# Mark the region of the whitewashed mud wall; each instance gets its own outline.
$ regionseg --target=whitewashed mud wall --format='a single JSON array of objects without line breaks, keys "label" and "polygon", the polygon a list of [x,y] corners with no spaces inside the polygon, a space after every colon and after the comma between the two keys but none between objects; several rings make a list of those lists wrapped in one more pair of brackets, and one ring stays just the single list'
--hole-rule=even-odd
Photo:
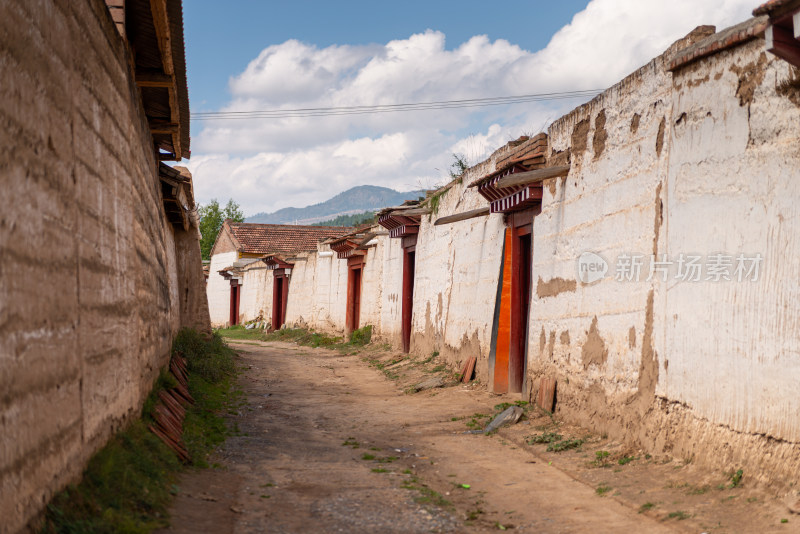
[{"label": "whitewashed mud wall", "polygon": [[270,322],[272,315],[273,281],[273,271],[269,270],[262,261],[257,261],[243,269],[240,302],[240,323],[244,323],[257,320]]},{"label": "whitewashed mud wall", "polygon": [[219,271],[232,265],[238,258],[238,252],[234,251],[230,251],[212,255],[209,270],[206,292],[208,300],[211,323],[212,327],[216,328],[225,326],[229,323],[230,317],[230,281],[221,276]]},{"label": "whitewashed mud wall", "polygon": [[[317,253],[308,254],[305,259],[295,261],[292,271],[288,298],[286,323],[309,327],[315,330],[342,335],[345,329],[347,298],[348,268],[346,259],[339,259],[327,245],[319,245]],[[384,237],[380,235],[376,240],[377,245],[368,249],[365,266],[362,275],[362,287],[359,326],[372,325],[374,334],[380,336],[383,287],[383,278]]]},{"label": "whitewashed mud wall", "polygon": [[494,170],[493,159],[475,168],[459,183],[455,183],[441,198],[437,213],[423,218],[417,242],[411,351],[426,355],[437,350],[443,359],[455,368],[470,357],[477,357],[476,377],[484,383],[488,382],[488,367],[495,302],[502,255],[505,225],[501,214],[475,218],[446,225],[434,226],[433,222],[440,217],[485,207],[487,202],[477,193],[477,188],[468,188],[467,184],[485,172]]},{"label": "whitewashed mud wall", "polygon": [[[534,221],[533,292],[529,329],[528,378],[550,375],[558,378],[558,410],[567,418],[656,452],[666,452],[726,469],[742,467],[750,476],[781,485],[781,474],[794,474],[799,469],[800,402],[796,393],[800,369],[797,257],[800,228],[795,200],[800,195],[798,137],[800,133],[800,97],[796,75],[786,64],[763,53],[763,41],[755,40],[670,73],[659,57],[586,105],[553,123],[549,132],[554,158],[563,158],[569,149],[573,166],[568,177],[546,184],[542,212]],[[673,265],[665,283],[658,274],[648,281],[650,255],[675,260],[681,255],[763,255],[761,278],[756,282],[675,281],[677,265]],[[589,250],[608,260],[609,271],[605,279],[589,285],[577,280],[577,258]],[[621,254],[645,256],[640,281],[615,281],[615,270]]]}]

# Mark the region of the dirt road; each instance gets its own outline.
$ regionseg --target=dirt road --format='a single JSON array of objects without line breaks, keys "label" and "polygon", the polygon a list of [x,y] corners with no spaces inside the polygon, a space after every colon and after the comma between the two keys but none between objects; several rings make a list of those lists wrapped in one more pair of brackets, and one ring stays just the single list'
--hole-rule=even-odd
[{"label": "dirt road", "polygon": [[240,379],[247,403],[233,419],[241,434],[230,438],[216,460],[221,465],[184,476],[172,513],[172,531],[178,533],[333,532],[478,532],[508,529],[544,533],[591,532],[673,532],[671,528],[614,501],[597,495],[595,489],[579,482],[542,460],[504,440],[466,433],[463,420],[454,421],[499,402],[482,391],[459,386],[411,395],[404,394],[397,385],[357,356],[281,343],[234,343],[247,370]]}]

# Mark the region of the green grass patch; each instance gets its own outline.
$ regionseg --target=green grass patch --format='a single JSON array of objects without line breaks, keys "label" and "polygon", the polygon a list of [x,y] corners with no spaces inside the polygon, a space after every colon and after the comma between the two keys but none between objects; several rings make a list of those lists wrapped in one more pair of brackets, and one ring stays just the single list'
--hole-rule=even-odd
[{"label": "green grass patch", "polygon": [[548,445],[546,450],[549,452],[561,452],[572,449],[576,449],[580,447],[585,441],[581,439],[573,438],[564,440],[553,442]]},{"label": "green grass patch", "polygon": [[679,510],[674,512],[670,512],[667,517],[670,519],[684,520],[689,518],[692,516],[691,515],[684,511]]},{"label": "green grass patch", "polygon": [[601,485],[597,487],[595,491],[597,495],[602,496],[606,496],[604,495],[613,489],[609,486],[605,485]]},{"label": "green grass patch", "polygon": [[526,441],[530,444],[548,444],[560,441],[564,438],[562,435],[555,432],[544,432],[542,433],[531,437]]},{"label": "green grass patch", "polygon": [[369,344],[371,340],[373,327],[371,325],[367,325],[363,327],[355,330],[350,334],[350,344],[357,346],[363,346]]},{"label": "green grass patch", "polygon": [[217,333],[223,338],[235,340],[263,340],[265,336],[265,332],[263,329],[259,328],[246,329],[244,325],[235,325],[230,327],[217,329],[214,331]]},{"label": "green grass patch", "polygon": [[[90,459],[79,484],[70,486],[55,496],[48,504],[40,533],[145,533],[168,526],[168,509],[172,496],[179,490],[174,484],[177,476],[185,467],[171,450],[147,429],[159,390],[174,387],[174,377],[162,372],[156,380],[152,391],[143,405],[142,418],[134,421],[110,439],[108,443]],[[191,330],[181,330],[173,344],[173,350],[187,357],[189,370],[189,389],[196,402],[187,408],[183,438],[195,466],[205,466],[208,453],[226,438],[229,432],[220,414],[232,399],[230,392],[235,374],[234,353],[217,333],[208,339]]]},{"label": "green grass patch", "polygon": [[639,507],[638,513],[642,514],[650,510],[656,506],[656,504],[652,502],[646,502]]}]

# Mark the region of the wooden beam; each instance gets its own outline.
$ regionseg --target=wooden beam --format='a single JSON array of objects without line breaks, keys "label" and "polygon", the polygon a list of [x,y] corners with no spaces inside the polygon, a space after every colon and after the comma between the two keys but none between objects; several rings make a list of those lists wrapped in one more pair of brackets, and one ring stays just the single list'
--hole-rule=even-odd
[{"label": "wooden beam", "polygon": [[168,18],[166,0],[150,0],[150,4],[154,27],[162,60],[163,70],[165,74],[172,76],[174,73],[174,65],[172,55],[171,33]]},{"label": "wooden beam", "polygon": [[482,216],[486,216],[490,214],[490,207],[487,207],[477,209],[452,215],[441,217],[434,222],[434,225],[441,225],[448,224]]},{"label": "wooden beam", "polygon": [[391,213],[391,215],[396,216],[414,216],[427,215],[431,213],[431,208],[411,208],[413,209],[398,210]]},{"label": "wooden beam", "polygon": [[142,87],[169,88],[173,86],[174,82],[173,77],[158,71],[146,71],[136,70],[135,79],[137,86]]},{"label": "wooden beam", "polygon": [[[178,124],[180,119],[179,106],[179,102],[174,74],[174,63],[172,55],[172,38],[167,10],[166,0],[150,0],[151,11],[162,60],[163,72],[172,78],[172,84],[167,86],[169,97],[171,116],[171,122]],[[176,131],[170,132],[172,136],[172,143],[176,159],[180,159],[183,156],[181,146],[181,132],[179,127]]]},{"label": "wooden beam", "polygon": [[766,50],[783,59],[797,67],[800,67],[800,44],[794,37],[793,33],[782,27],[774,25],[769,25],[765,31],[765,42]]},{"label": "wooden beam", "polygon": [[524,185],[529,185],[542,182],[547,179],[564,176],[568,174],[570,166],[555,166],[519,173],[511,174],[499,180],[496,185],[497,188],[507,188]]},{"label": "wooden beam", "polygon": [[179,123],[163,122],[151,122],[149,123],[152,134],[174,134],[179,131],[180,127]]}]

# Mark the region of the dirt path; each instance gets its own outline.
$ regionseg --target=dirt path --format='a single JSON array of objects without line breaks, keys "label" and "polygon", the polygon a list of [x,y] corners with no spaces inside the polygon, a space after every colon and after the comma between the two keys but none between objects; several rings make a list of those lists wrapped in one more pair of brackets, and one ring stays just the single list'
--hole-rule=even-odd
[{"label": "dirt path", "polygon": [[248,404],[233,418],[242,435],[230,438],[219,455],[220,467],[185,475],[172,514],[173,533],[328,532],[484,532],[505,528],[542,533],[593,532],[673,532],[670,525],[650,519],[612,499],[597,496],[595,490],[505,440],[464,433],[464,422],[453,419],[484,410],[499,401],[482,391],[455,387],[406,396],[393,382],[356,356],[280,343],[256,344],[234,343],[248,369],[240,379]]}]

